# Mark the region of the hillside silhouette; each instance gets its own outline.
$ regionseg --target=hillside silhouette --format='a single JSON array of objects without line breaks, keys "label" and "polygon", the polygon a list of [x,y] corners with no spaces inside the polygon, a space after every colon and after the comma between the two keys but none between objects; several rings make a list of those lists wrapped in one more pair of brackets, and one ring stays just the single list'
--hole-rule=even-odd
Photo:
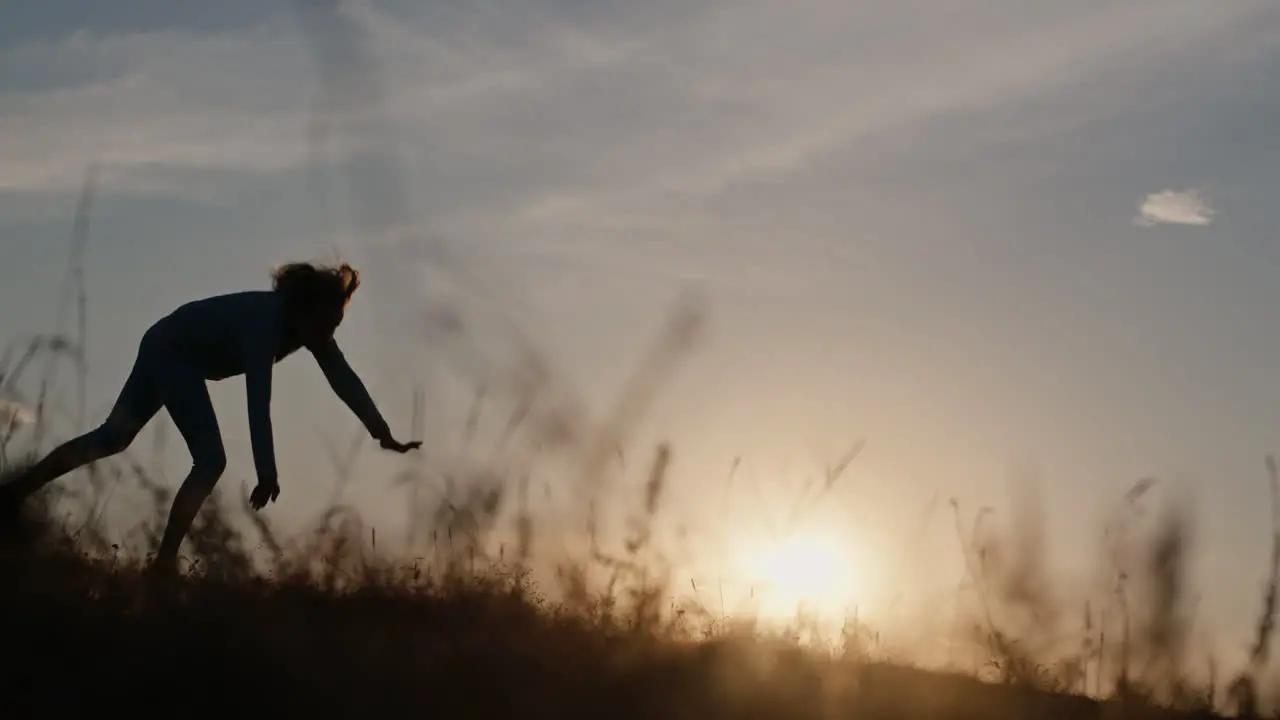
[{"label": "hillside silhouette", "polygon": [[[692,612],[664,613],[656,609],[666,589],[630,586],[613,594],[581,588],[552,602],[533,585],[520,562],[460,562],[445,556],[428,568],[378,552],[353,510],[335,506],[304,535],[283,540],[257,517],[248,532],[235,528],[235,508],[211,502],[200,516],[186,553],[190,569],[180,580],[151,579],[141,563],[157,541],[169,491],[147,480],[141,468],[98,468],[96,484],[132,479],[148,490],[154,503],[152,519],[138,528],[136,548],[109,542],[93,520],[68,522],[67,507],[94,503],[67,491],[47,492],[4,535],[0,556],[0,635],[10,659],[0,711],[6,717],[109,711],[208,714],[241,711],[338,716],[422,712],[457,717],[995,718],[1216,717],[1210,709],[1230,701],[1165,670],[1121,680],[1099,699],[1083,696],[1091,681],[1062,665],[1050,668],[1033,657],[1033,645],[990,628],[986,638],[996,676],[984,678],[914,668],[903,658],[884,657],[870,635],[851,631],[826,648],[807,647],[788,635]],[[1175,523],[1153,542],[1152,557],[1167,556],[1179,530]],[[1148,659],[1172,651],[1135,636],[1133,655]],[[1028,575],[992,573],[992,598],[1007,594],[1001,579]],[[1250,694],[1252,679],[1241,678],[1232,692]]]}]

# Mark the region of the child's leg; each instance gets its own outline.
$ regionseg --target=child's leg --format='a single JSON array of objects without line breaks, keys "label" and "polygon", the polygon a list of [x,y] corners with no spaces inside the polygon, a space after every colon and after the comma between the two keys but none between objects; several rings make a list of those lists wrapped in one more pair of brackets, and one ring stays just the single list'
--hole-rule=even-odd
[{"label": "child's leg", "polygon": [[184,368],[169,373],[169,384],[166,389],[165,406],[187,445],[193,461],[192,468],[175,496],[163,537],[155,561],[157,567],[169,570],[176,569],[178,551],[202,505],[212,491],[226,467],[226,457],[217,421],[204,379],[197,374]]},{"label": "child's leg", "polygon": [[160,410],[162,399],[153,374],[156,350],[144,337],[137,360],[113,408],[101,426],[62,444],[24,472],[11,484],[4,486],[4,491],[12,500],[20,500],[66,474],[83,466],[121,452],[128,447],[142,428]]}]

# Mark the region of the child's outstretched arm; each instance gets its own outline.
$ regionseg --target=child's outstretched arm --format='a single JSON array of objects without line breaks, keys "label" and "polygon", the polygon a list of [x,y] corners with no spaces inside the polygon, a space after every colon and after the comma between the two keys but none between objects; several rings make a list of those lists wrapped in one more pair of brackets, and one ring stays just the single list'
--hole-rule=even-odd
[{"label": "child's outstretched arm", "polygon": [[310,349],[322,370],[330,386],[338,396],[360,420],[371,436],[384,444],[395,443],[389,428],[362,381],[351,367],[334,339],[330,338],[325,343]]},{"label": "child's outstretched arm", "polygon": [[254,492],[250,503],[258,510],[269,501],[274,501],[279,494],[278,479],[274,451],[273,432],[270,409],[272,390],[272,378],[275,350],[272,343],[265,341],[264,334],[250,334],[245,338],[244,354],[248,417],[252,450],[258,478],[258,487]]}]

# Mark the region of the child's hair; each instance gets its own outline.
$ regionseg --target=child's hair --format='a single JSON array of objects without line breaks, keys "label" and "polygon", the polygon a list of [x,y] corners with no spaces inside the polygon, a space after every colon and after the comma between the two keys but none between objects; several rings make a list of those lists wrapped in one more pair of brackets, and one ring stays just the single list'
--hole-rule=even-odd
[{"label": "child's hair", "polygon": [[298,262],[278,266],[272,273],[274,291],[284,296],[286,303],[296,308],[314,308],[326,306],[344,308],[360,284],[359,272],[346,263],[336,266],[326,266],[305,262]]}]

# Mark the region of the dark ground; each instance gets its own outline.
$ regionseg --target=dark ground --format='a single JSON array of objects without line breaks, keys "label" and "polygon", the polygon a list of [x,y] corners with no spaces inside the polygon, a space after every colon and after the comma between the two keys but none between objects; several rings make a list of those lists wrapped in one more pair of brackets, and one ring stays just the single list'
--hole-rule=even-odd
[{"label": "dark ground", "polygon": [[439,717],[798,718],[1028,718],[1215,717],[1148,711],[1085,699],[877,663],[815,655],[783,642],[743,637],[679,642],[659,629],[552,606],[507,577],[468,578],[429,583],[405,573],[364,569],[354,589],[338,590],[336,576],[298,574],[275,582],[247,577],[232,563],[177,581],[152,581],[131,564],[88,558],[74,541],[46,529],[30,508],[22,532],[7,531],[0,553],[0,642],[6,657],[0,708],[2,718],[123,713],[199,716],[239,713],[318,717],[416,715]]}]

